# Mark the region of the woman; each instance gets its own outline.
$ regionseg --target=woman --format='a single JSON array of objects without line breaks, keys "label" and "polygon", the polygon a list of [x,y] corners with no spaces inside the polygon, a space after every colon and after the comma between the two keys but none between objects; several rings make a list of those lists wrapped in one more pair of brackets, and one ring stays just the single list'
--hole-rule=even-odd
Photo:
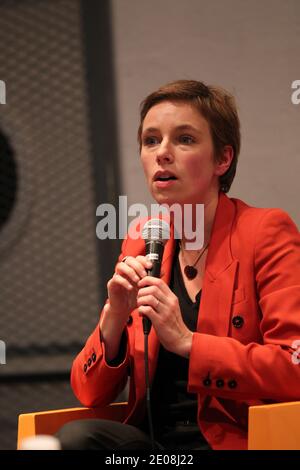
[{"label": "woman", "polygon": [[165,245],[161,279],[147,276],[146,270],[152,264],[145,258],[144,240],[126,239],[113,276],[107,285],[108,299],[102,311],[98,325],[75,360],[72,369],[72,387],[79,400],[86,406],[104,405],[114,400],[130,378],[129,406],[125,424],[114,423],[107,433],[108,421],[89,421],[67,425],[61,433],[63,447],[110,448],[150,448],[145,417],[145,396],[142,315],[148,317],[153,325],[149,340],[150,371],[155,437],[162,447],[184,448],[247,449],[247,411],[250,405],[300,399],[300,367],[293,359],[295,340],[300,339],[300,239],[298,229],[286,213],[278,209],[258,209],[226,196],[235,175],[240,145],[239,121],[233,97],[223,89],[205,85],[200,82],[182,80],[165,85],[147,97],[142,105],[140,126],[138,134],[142,163],[150,192],[159,204],[204,204],[204,247],[200,250],[187,250],[184,235],[178,244],[173,237]]}]

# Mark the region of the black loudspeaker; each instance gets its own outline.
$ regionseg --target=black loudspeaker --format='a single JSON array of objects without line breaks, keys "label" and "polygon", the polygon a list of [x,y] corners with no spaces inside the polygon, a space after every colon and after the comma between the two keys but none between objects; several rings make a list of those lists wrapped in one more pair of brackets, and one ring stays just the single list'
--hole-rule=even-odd
[{"label": "black loudspeaker", "polygon": [[114,116],[114,92],[111,59],[108,1],[46,0],[3,0],[0,5],[0,54],[1,60],[0,79],[6,83],[6,104],[0,104],[0,338],[6,345],[6,364],[0,366],[0,401],[2,405],[0,415],[0,448],[14,448],[18,413],[38,409],[57,408],[77,404],[68,384],[71,362],[98,321],[99,307],[104,300],[106,283],[118,253],[118,246],[105,244],[96,239],[96,206],[102,202],[115,203],[119,191],[117,171],[117,149]]}]

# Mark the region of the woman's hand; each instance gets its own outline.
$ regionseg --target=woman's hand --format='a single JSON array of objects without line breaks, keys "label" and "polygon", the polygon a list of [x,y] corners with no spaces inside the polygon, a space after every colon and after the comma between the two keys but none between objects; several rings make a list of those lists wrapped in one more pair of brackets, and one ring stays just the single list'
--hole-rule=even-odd
[{"label": "woman's hand", "polygon": [[147,275],[146,269],[151,269],[152,263],[144,256],[140,256],[134,257],[128,256],[125,260],[117,264],[114,275],[107,283],[108,297],[108,301],[105,305],[100,321],[100,327],[102,335],[102,339],[105,345],[105,356],[107,361],[113,360],[117,355],[119,350],[121,338],[126,322],[130,313],[137,305],[138,282]]},{"label": "woman's hand", "polygon": [[138,257],[127,256],[125,261],[119,262],[116,266],[115,272],[112,278],[108,281],[107,285],[110,315],[114,316],[115,320],[118,319],[123,328],[131,311],[137,307],[137,297],[138,287],[137,285],[140,280],[147,275],[146,269],[151,268],[152,264],[145,256],[136,256]]},{"label": "woman's hand", "polygon": [[193,333],[187,327],[183,321],[177,296],[173,293],[169,287],[162,279],[146,276],[141,279],[138,283],[138,291],[137,302],[139,313],[146,316],[150,319],[155,330],[162,345],[168,350],[184,357],[189,357],[192,343],[192,339]]}]

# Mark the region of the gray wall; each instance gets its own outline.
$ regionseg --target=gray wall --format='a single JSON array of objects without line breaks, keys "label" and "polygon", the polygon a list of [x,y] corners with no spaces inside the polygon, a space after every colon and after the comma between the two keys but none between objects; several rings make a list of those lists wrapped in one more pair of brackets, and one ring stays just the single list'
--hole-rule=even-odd
[{"label": "gray wall", "polygon": [[251,204],[263,207],[280,207],[289,212],[300,228],[300,214],[298,208],[298,182],[300,170],[300,141],[299,137],[300,105],[293,105],[291,101],[291,83],[300,77],[300,0],[254,0],[250,1],[236,0],[150,0],[112,0],[118,109],[123,186],[123,193],[128,195],[130,202],[150,202],[139,161],[136,134],[138,123],[138,105],[145,95],[164,83],[180,78],[199,79],[211,84],[220,85],[231,91],[237,99],[242,126],[242,148],[237,176],[230,192],[231,196],[240,198]]}]

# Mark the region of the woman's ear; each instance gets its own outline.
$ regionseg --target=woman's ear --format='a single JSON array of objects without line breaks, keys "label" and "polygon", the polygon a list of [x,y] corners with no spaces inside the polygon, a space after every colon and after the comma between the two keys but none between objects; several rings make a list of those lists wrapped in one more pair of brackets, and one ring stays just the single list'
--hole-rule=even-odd
[{"label": "woman's ear", "polygon": [[233,159],[234,155],[233,147],[230,145],[226,145],[223,149],[222,155],[218,156],[218,161],[216,162],[215,175],[220,176],[226,173],[226,172],[229,168]]}]

